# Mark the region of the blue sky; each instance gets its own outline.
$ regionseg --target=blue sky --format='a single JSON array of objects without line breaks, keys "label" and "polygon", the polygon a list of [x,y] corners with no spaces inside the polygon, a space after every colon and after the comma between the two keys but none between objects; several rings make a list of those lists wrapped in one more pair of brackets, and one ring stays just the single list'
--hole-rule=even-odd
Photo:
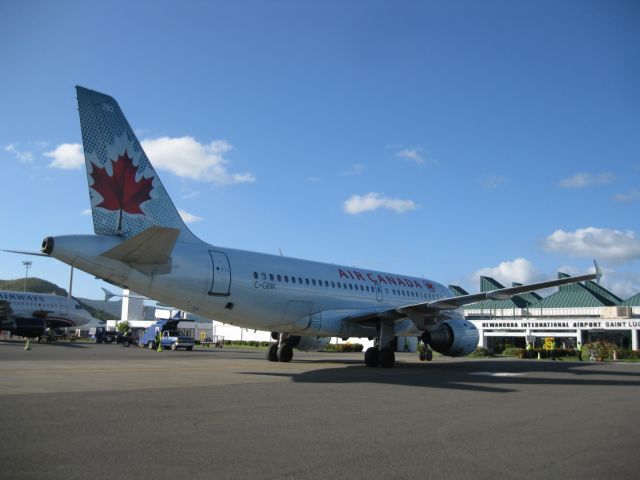
[{"label": "blue sky", "polygon": [[[213,244],[319,260],[426,277],[476,290],[478,274],[490,274],[505,282],[554,278],[558,269],[574,273],[586,271],[595,256],[606,271],[605,284],[624,297],[640,290],[640,3],[629,1],[400,1],[58,2],[5,0],[0,5],[0,52],[4,72],[0,77],[0,151],[3,215],[0,248],[38,250],[44,236],[92,232],[85,170],[78,160],[80,134],[74,86],[79,84],[114,96],[132,124],[178,208],[191,215],[193,232]],[[66,286],[69,267],[53,260],[35,257],[30,273]],[[0,278],[23,277],[22,256],[0,252]],[[98,298],[102,283],[85,274],[77,274],[74,294]]]}]

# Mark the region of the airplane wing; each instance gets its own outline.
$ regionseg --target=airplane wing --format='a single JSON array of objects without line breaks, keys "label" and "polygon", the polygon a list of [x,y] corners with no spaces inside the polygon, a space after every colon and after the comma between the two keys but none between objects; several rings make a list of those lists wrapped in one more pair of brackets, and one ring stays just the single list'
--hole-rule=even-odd
[{"label": "airplane wing", "polygon": [[343,320],[361,323],[366,323],[384,318],[393,320],[415,314],[434,317],[443,311],[457,309],[465,305],[479,302],[485,300],[501,300],[508,299],[518,294],[590,280],[600,280],[602,273],[598,265],[594,260],[596,273],[570,277],[518,286],[505,288],[473,294],[449,297],[433,301],[416,303],[376,312],[370,312],[353,315]]}]

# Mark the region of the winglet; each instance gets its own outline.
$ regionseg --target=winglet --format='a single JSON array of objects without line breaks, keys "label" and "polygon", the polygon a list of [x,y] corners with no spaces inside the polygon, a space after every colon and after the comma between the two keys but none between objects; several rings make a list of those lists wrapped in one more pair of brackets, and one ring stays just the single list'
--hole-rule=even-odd
[{"label": "winglet", "polygon": [[599,286],[600,283],[600,280],[602,276],[602,271],[599,266],[596,260],[594,258],[594,264],[596,272],[596,282]]}]

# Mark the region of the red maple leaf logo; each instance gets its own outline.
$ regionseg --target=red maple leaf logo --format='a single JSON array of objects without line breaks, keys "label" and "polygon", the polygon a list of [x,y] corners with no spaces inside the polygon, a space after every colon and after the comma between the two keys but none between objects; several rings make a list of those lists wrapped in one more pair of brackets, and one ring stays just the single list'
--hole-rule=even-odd
[{"label": "red maple leaf logo", "polygon": [[102,196],[102,201],[96,206],[112,211],[120,210],[120,219],[118,229],[121,230],[122,215],[123,211],[130,214],[144,214],[140,207],[143,202],[151,199],[150,194],[153,188],[152,184],[153,178],[141,178],[137,183],[135,179],[137,170],[125,149],[125,153],[112,162],[113,175],[109,176],[105,168],[94,167],[91,175],[94,181],[92,188]]}]

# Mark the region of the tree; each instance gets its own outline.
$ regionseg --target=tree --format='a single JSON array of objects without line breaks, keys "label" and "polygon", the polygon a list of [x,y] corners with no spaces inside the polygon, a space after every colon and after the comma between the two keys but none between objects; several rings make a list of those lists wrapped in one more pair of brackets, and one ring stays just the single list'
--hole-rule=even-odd
[{"label": "tree", "polygon": [[125,320],[126,321],[121,321],[117,323],[117,331],[122,334],[124,334],[130,330],[130,326],[129,322]]}]

